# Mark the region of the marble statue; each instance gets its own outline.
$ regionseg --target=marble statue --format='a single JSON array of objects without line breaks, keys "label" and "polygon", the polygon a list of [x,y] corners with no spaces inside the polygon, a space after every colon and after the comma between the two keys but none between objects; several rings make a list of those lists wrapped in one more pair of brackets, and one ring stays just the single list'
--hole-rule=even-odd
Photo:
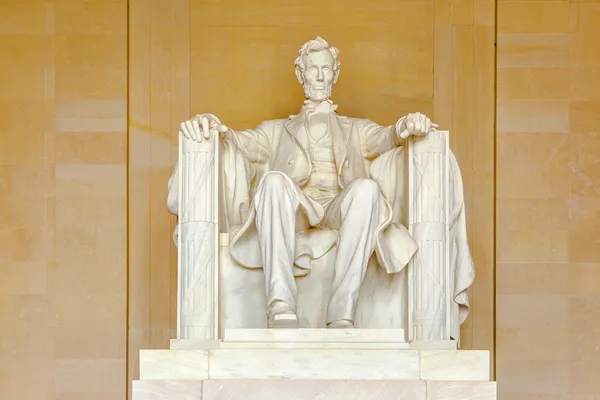
[{"label": "marble statue", "polygon": [[[182,312],[198,326],[213,327],[219,324],[214,310],[204,314],[203,304],[218,295],[218,279],[208,268],[218,262],[218,234],[222,231],[229,233],[229,256],[240,268],[263,269],[267,327],[272,328],[298,328],[296,278],[309,275],[314,262],[335,248],[335,258],[331,260],[333,278],[327,302],[325,326],[329,328],[350,328],[355,326],[357,304],[370,259],[375,255],[378,264],[388,275],[400,274],[411,261],[416,266],[408,287],[413,316],[408,324],[414,328],[411,337],[430,340],[456,338],[469,307],[466,289],[473,283],[474,269],[467,242],[461,177],[457,163],[437,125],[420,112],[400,117],[392,126],[381,126],[370,120],[339,115],[331,99],[332,91],[340,72],[338,50],[318,36],[302,45],[295,63],[296,77],[303,87],[306,98],[297,115],[263,122],[253,129],[232,130],[212,114],[201,114],[182,123],[180,135],[183,145],[178,166],[169,183],[168,209],[179,216],[178,243],[185,290],[193,290],[191,282],[204,282],[202,291],[190,296],[181,293]],[[406,157],[413,157],[412,172],[418,177],[409,189],[405,180]],[[423,269],[415,264],[421,248],[428,252],[421,257],[431,266]],[[202,332],[190,336],[213,339],[219,334]],[[415,153],[407,153],[404,146],[412,141]],[[415,207],[407,211],[407,199]],[[406,228],[408,211],[409,215],[410,231]]]}]

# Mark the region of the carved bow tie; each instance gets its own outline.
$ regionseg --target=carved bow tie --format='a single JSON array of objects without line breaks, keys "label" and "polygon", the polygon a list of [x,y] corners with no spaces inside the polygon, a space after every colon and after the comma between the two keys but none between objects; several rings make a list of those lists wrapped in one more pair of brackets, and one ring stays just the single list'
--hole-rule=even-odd
[{"label": "carved bow tie", "polygon": [[313,114],[322,113],[327,113],[335,111],[339,107],[336,105],[330,100],[325,101],[318,103],[314,102],[310,100],[306,100],[303,105],[302,110],[309,116]]}]

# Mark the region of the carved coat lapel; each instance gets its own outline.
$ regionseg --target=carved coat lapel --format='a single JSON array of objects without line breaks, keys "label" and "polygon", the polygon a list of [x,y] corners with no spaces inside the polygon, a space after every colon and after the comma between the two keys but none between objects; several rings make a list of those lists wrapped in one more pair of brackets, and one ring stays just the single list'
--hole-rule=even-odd
[{"label": "carved coat lapel", "polygon": [[300,145],[304,150],[308,149],[308,137],[305,135],[301,135],[302,129],[307,121],[305,113],[301,113],[294,116],[290,116],[290,118],[284,125],[284,129],[287,134],[292,136],[292,138],[296,141],[297,145]]},{"label": "carved coat lapel", "polygon": [[271,170],[281,171],[285,173],[301,187],[306,184],[311,173],[311,168],[310,157],[307,150],[308,145],[307,138],[300,134],[305,118],[302,113],[297,116],[291,116],[289,120],[284,123],[282,131],[278,137],[271,164]]},{"label": "carved coat lapel", "polygon": [[330,118],[330,126],[333,137],[334,149],[337,169],[339,185],[343,188],[353,180],[357,178],[366,178],[369,176],[366,169],[366,165],[362,153],[360,139],[360,133],[352,123],[350,118],[333,115]]},{"label": "carved coat lapel", "polygon": [[[305,127],[307,119],[303,112],[290,118],[284,125],[284,131],[280,140],[273,165],[273,169],[287,173],[295,182],[301,186],[306,183],[311,173],[310,156],[308,152],[308,137],[306,131],[301,128]],[[328,130],[332,136],[335,159],[339,177],[339,183],[342,188],[354,179],[360,177],[366,177],[364,160],[361,153],[359,133],[354,131],[349,118],[339,117],[336,113],[331,112],[328,119]]]}]

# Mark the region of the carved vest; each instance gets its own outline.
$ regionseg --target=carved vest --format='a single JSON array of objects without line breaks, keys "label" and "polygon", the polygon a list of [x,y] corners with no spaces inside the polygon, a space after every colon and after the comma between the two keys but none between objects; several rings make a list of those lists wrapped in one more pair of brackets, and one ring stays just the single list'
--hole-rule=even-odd
[{"label": "carved vest", "polygon": [[[302,113],[297,116],[291,116],[289,120],[285,122],[277,138],[270,162],[270,170],[285,172],[301,189],[308,183],[313,167],[310,159],[308,137],[304,124],[305,120],[304,114]],[[356,178],[365,178],[369,176],[364,159],[361,152],[360,133],[352,124],[352,120],[346,117],[339,117],[332,112],[328,116],[328,124],[327,134],[331,136],[334,157],[338,175],[338,185],[342,188]]]},{"label": "carved vest", "polygon": [[304,125],[303,132],[306,136],[307,149],[312,167],[311,174],[307,183],[303,190],[317,201],[326,202],[334,197],[340,190],[338,183],[338,176],[333,147],[333,140],[326,121],[327,120],[315,123],[309,118]]}]

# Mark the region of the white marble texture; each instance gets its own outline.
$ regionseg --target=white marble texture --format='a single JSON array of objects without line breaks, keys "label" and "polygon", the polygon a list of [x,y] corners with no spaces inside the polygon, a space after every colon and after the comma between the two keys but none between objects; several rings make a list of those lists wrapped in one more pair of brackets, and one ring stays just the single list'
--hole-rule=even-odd
[{"label": "white marble texture", "polygon": [[[231,329],[229,334],[223,332],[224,341],[218,340],[188,339],[170,339],[170,350],[195,350],[225,348],[308,348],[385,349],[438,350],[457,350],[457,341],[414,341],[409,344],[402,341],[401,330],[378,330],[374,335],[370,329],[361,330],[353,329],[350,337],[343,340],[335,340],[340,330],[303,329],[291,335],[286,334],[284,330],[278,330],[273,333],[266,333],[267,337],[252,339],[245,335],[246,329]],[[327,332],[328,334],[319,338],[306,336],[309,331]],[[304,335],[302,341],[298,338]]]},{"label": "white marble texture", "polygon": [[417,351],[402,350],[326,349],[220,349],[210,351],[210,368],[209,375],[211,379],[359,379],[363,380],[376,379],[397,379],[410,380],[419,378],[419,356]]},{"label": "white marble texture", "polygon": [[214,339],[218,338],[219,280],[219,181],[219,140],[201,142],[186,140],[180,134],[179,147],[179,159],[176,172],[169,182],[170,195],[168,201],[168,208],[178,214],[177,237],[178,259],[178,300],[177,337],[181,339]]},{"label": "white marble texture", "polygon": [[340,342],[297,342],[291,341],[281,342],[247,341],[231,341],[209,340],[179,339],[171,339],[170,344],[170,350],[193,350],[206,349],[229,348],[262,348],[266,349],[271,348],[275,349],[279,348],[284,349],[308,349],[312,348],[317,349],[408,349],[410,344],[403,342]]},{"label": "white marble texture", "polygon": [[204,350],[214,348],[221,348],[221,340],[213,339],[170,339],[170,350]]},{"label": "white marble texture", "polygon": [[133,400],[281,400],[340,400],[345,399],[394,400],[496,400],[496,382],[450,382],[428,381],[396,381],[374,380],[367,381],[349,380],[214,380],[201,381],[185,380],[179,381],[158,380],[154,381],[133,381]]},{"label": "white marble texture", "polygon": [[409,349],[420,350],[454,350],[458,349],[458,342],[454,340],[425,341],[421,341],[417,340],[418,341],[411,341],[409,345]]},{"label": "white marble texture", "polygon": [[208,350],[140,350],[140,379],[146,380],[147,379],[195,379],[197,380],[208,379],[209,375],[209,354]]},{"label": "white marble texture", "polygon": [[401,329],[226,329],[223,341],[228,342],[333,342],[355,342],[394,343],[405,343],[404,338],[404,331]]},{"label": "white marble texture", "polygon": [[419,249],[408,264],[409,278],[409,340],[450,340],[450,330],[451,294],[453,286],[450,282],[449,187],[449,141],[448,132],[433,132],[423,138],[409,138],[408,145],[409,185],[408,202],[408,228]]},{"label": "white marble texture", "polygon": [[410,350],[355,348],[271,348],[264,346],[253,348],[216,348],[204,350],[145,350],[141,352],[140,378],[145,379],[309,379],[409,380],[414,379],[448,381],[489,381],[489,355],[488,351],[446,350]]},{"label": "white marble texture", "polygon": [[258,329],[267,327],[266,316],[266,299],[264,291],[264,275],[263,270],[242,268],[232,260],[229,247],[229,234],[222,234],[226,239],[221,239],[220,258],[219,263],[221,284],[220,337],[223,338],[225,329],[247,328]]},{"label": "white marble texture", "polygon": [[216,380],[205,382],[203,390],[203,400],[274,400],[278,399],[293,400],[338,400],[355,399],[390,400],[426,400],[426,383],[422,381],[405,381],[401,382],[387,381],[294,381],[279,380],[261,381],[244,380],[225,381]]},{"label": "white marble texture", "polygon": [[490,367],[489,352],[475,350],[467,351],[457,350],[453,351],[449,350],[424,350],[419,351],[420,357],[420,379],[429,380],[452,381],[462,380],[471,381],[489,381],[490,377]]},{"label": "white marble texture", "polygon": [[[220,256],[221,288],[221,338],[227,329],[247,328],[252,329],[263,329],[267,327],[266,312],[266,297],[264,293],[264,274],[262,270],[244,268],[232,261],[228,246],[229,235],[222,234]],[[406,326],[407,314],[407,302],[405,296],[407,279],[405,271],[392,275],[387,274],[378,264],[374,256],[369,263],[359,296],[355,318],[355,323],[358,328],[371,329],[379,328],[402,329]],[[323,257],[313,262],[311,271],[308,276],[296,278],[298,290],[298,307],[297,314],[301,328],[321,328],[325,326],[327,300],[330,295],[333,278],[333,270],[330,266],[336,255],[335,247]],[[396,299],[392,303],[389,299]]]},{"label": "white marble texture", "polygon": [[203,381],[199,380],[172,381],[166,380],[146,380],[142,381],[132,381],[132,400],[203,400]]},{"label": "white marble texture", "polygon": [[255,349],[334,349],[393,349],[400,350],[409,348],[408,343],[395,343],[391,342],[387,343],[365,342],[221,342],[218,348],[225,348],[234,349],[238,348]]},{"label": "white marble texture", "polygon": [[497,400],[497,386],[496,382],[449,382],[427,381],[427,400]]}]

